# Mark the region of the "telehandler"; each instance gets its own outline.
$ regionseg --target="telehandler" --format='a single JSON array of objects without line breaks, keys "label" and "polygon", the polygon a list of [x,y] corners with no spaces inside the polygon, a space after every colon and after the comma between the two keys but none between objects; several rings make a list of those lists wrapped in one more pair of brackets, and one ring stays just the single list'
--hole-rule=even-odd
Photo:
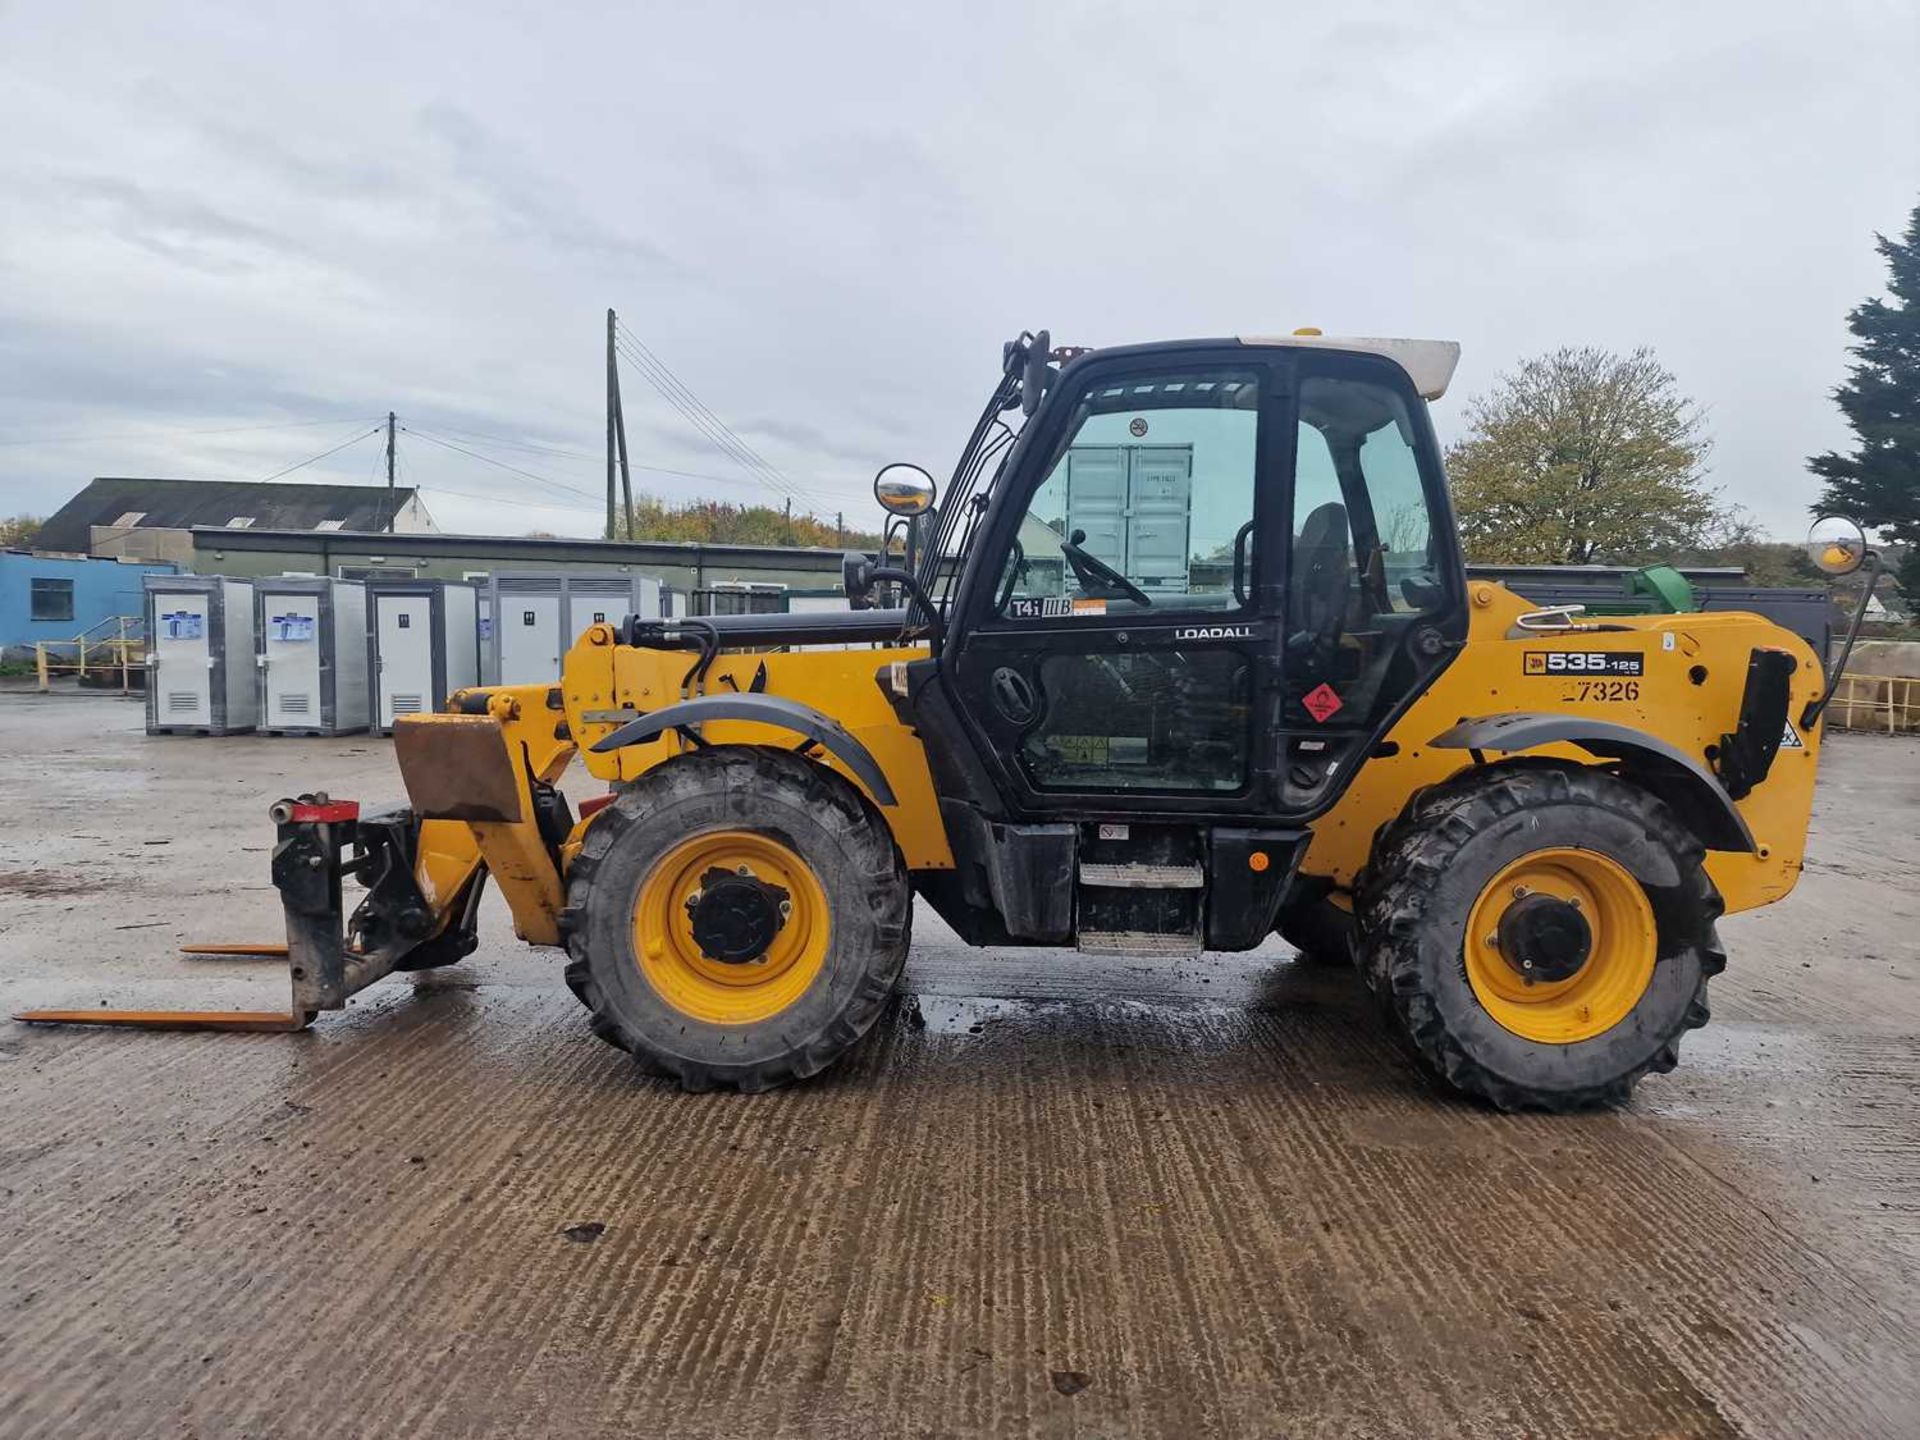
[{"label": "telehandler", "polygon": [[[1162,960],[1258,946],[1276,929],[1315,961],[1354,962],[1411,1049],[1456,1088],[1504,1108],[1574,1109],[1621,1102],[1644,1073],[1672,1069],[1683,1032],[1708,1020],[1707,983],[1725,964],[1715,920],[1786,896],[1801,868],[1829,685],[1805,641],[1755,615],[1712,612],[1590,620],[1467,577],[1426,403],[1444,394],[1459,355],[1454,343],[1302,333],[1055,351],[1044,332],[1013,341],[940,505],[926,471],[890,465],[874,487],[905,545],[845,562],[849,612],[626,620],[589,625],[566,655],[560,684],[463,689],[440,712],[400,718],[394,742],[409,805],[376,812],[318,794],[278,802],[272,876],[285,902],[291,1014],[40,1011],[27,1020],[297,1030],[387,973],[452,964],[472,950],[482,885],[499,886],[523,941],[566,951],[565,977],[599,1035],[687,1089],[760,1090],[820,1073],[874,1025],[903,971],[915,894],[972,944],[1068,946]],[[577,754],[610,789],[573,812],[555,784]],[[1863,563],[1865,539],[1839,525],[1814,552],[1835,572]],[[347,915],[341,889],[351,875],[367,892]]]}]

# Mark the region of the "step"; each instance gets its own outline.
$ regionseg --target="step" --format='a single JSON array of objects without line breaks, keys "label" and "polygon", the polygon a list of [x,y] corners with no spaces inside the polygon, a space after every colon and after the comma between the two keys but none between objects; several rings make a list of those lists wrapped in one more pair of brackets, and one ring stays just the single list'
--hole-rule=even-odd
[{"label": "step", "polygon": [[1205,873],[1199,864],[1163,864],[1082,862],[1078,867],[1081,884],[1112,888],[1168,889],[1204,889]]},{"label": "step", "polygon": [[1077,936],[1077,947],[1080,952],[1113,955],[1166,958],[1197,956],[1203,950],[1198,934],[1130,931],[1110,932],[1095,932],[1080,930]]}]

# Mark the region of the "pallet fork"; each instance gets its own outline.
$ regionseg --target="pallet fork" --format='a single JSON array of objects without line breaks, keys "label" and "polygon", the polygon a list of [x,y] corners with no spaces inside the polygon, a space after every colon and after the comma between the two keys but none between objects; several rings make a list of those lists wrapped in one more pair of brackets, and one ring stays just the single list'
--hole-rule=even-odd
[{"label": "pallet fork", "polygon": [[[284,904],[286,943],[185,946],[184,953],[202,956],[285,957],[289,967],[291,998],[288,1011],[158,1011],[97,1009],[36,1009],[13,1017],[26,1023],[99,1025],[168,1030],[291,1032],[305,1030],[322,1010],[344,1009],[350,997],[393,972],[451,964],[475,949],[477,912],[487,870],[477,858],[452,857],[455,872],[445,902],[437,904],[422,891],[417,868],[423,824],[406,808],[362,816],[358,802],[333,800],[321,792],[278,801],[268,810],[278,830],[270,872]],[[367,885],[367,895],[348,917],[343,910],[343,880],[353,874]]]}]

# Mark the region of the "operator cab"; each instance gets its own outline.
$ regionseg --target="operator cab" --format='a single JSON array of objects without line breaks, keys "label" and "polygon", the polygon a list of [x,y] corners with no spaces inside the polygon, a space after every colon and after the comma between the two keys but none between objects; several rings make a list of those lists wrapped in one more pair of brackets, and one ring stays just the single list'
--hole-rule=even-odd
[{"label": "operator cab", "polygon": [[933,704],[949,703],[994,794],[954,796],[1017,817],[1208,817],[1300,822],[1330,806],[1393,715],[1442,667],[1466,632],[1464,573],[1426,402],[1444,392],[1458,349],[1446,343],[1298,337],[1180,342],[1054,355],[1066,363],[1053,369],[1043,335],[1010,346],[999,406],[1032,410],[1017,439],[1001,424],[1001,464],[989,476],[978,455],[997,438],[993,425],[976,431],[919,578],[938,591],[946,625]]}]

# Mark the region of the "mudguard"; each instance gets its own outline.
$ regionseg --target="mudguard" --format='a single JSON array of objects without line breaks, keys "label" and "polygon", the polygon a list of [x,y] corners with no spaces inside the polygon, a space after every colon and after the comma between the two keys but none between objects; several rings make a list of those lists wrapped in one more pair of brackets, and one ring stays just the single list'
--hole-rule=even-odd
[{"label": "mudguard", "polygon": [[716,721],[742,721],[780,727],[794,732],[823,747],[845,765],[883,807],[898,803],[892,786],[870,750],[839,723],[818,710],[780,696],[761,693],[698,696],[640,715],[590,746],[594,752],[605,752],[652,740],[664,732]]},{"label": "mudguard", "polygon": [[1462,720],[1429,742],[1437,748],[1514,753],[1554,744],[1570,744],[1602,758],[1621,760],[1629,774],[1640,773],[1671,783],[1659,793],[1688,822],[1709,849],[1752,853],[1757,849],[1751,830],[1726,789],[1702,763],[1660,738],[1624,725],[1567,714],[1522,712]]}]

